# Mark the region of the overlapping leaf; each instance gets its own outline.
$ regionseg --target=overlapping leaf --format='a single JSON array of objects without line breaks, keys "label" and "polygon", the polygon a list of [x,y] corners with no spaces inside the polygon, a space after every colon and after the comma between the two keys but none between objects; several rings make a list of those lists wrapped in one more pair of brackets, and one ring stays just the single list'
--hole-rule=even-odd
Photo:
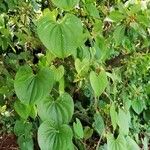
[{"label": "overlapping leaf", "polygon": [[66,93],[63,94],[62,94],[55,100],[51,97],[49,97],[45,99],[38,104],[38,112],[40,113],[38,113],[40,117],[43,121],[46,120],[50,120],[48,121],[52,120],[58,123],[58,124],[65,123],[69,123],[69,122],[71,119],[73,114],[74,108],[74,104],[72,99],[70,95]]},{"label": "overlapping leaf", "polygon": [[119,134],[121,135],[117,135],[119,136],[116,138],[111,134],[109,134],[107,138],[107,149],[110,150],[127,150],[126,140],[123,135]]},{"label": "overlapping leaf", "polygon": [[107,86],[108,82],[106,72],[103,70],[97,75],[93,70],[90,74],[90,82],[96,96],[100,96],[104,91]]},{"label": "overlapping leaf", "polygon": [[34,73],[33,75],[32,69],[28,66],[24,66],[20,68],[16,75],[14,85],[16,93],[18,97],[23,104],[32,104],[36,102],[44,99],[48,95],[52,88],[53,84],[53,78],[54,78],[52,73],[48,68],[44,68],[39,71],[36,75]]},{"label": "overlapping leaf", "polygon": [[72,54],[80,44],[82,40],[82,34],[83,30],[81,21],[76,16],[69,14],[67,14],[63,19],[59,21],[55,21],[50,18],[49,16],[45,16],[40,19],[38,23],[38,26],[37,31],[40,39],[49,51],[50,51],[58,57],[63,58],[68,56]]}]

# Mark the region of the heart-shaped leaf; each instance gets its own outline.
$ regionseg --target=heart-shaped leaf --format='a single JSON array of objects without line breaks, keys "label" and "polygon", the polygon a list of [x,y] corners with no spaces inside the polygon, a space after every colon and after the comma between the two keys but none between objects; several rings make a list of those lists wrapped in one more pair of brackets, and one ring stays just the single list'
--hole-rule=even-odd
[{"label": "heart-shaped leaf", "polygon": [[76,16],[69,14],[67,14],[63,19],[59,21],[55,21],[51,19],[48,15],[43,16],[39,21],[37,27],[37,31],[40,39],[49,51],[50,51],[58,57],[63,58],[68,56],[72,54],[76,49],[76,48],[80,46],[82,39],[83,35],[83,29],[81,21]]},{"label": "heart-shaped leaf", "polygon": [[84,76],[84,74],[86,74],[88,72],[89,68],[89,59],[86,59],[86,58],[81,61],[79,61],[81,60],[77,58],[75,61],[75,66],[77,73]]},{"label": "heart-shaped leaf", "polygon": [[41,149],[42,150],[68,150],[72,143],[72,135],[73,137],[72,131],[70,127],[68,125],[64,124],[60,126],[56,126],[58,125],[54,123],[56,122],[48,121],[46,121],[42,123],[38,130],[38,142]]},{"label": "heart-shaped leaf", "polygon": [[31,67],[27,66],[24,66],[20,68],[16,75],[14,85],[16,93],[18,97],[23,104],[34,104],[34,103],[39,101],[42,100],[47,97],[47,96],[51,90],[53,86],[53,75],[52,71],[49,70],[49,68],[44,68],[39,71],[36,75],[34,74],[33,73]]},{"label": "heart-shaped leaf", "polygon": [[144,107],[144,104],[142,100],[136,100],[132,101],[132,107],[134,111],[138,114],[139,114],[143,111]]},{"label": "heart-shaped leaf", "polygon": [[116,138],[111,134],[109,134],[107,138],[107,149],[110,150],[127,150],[126,140],[125,140],[124,136],[120,134],[120,136],[119,134],[117,138]]},{"label": "heart-shaped leaf", "polygon": [[56,67],[52,65],[51,67],[52,71],[53,69],[55,81],[61,81],[59,80],[63,77],[64,73],[64,67],[62,65],[57,68]]},{"label": "heart-shaped leaf", "polygon": [[93,70],[90,74],[90,82],[95,94],[95,96],[100,96],[104,91],[107,86],[108,82],[106,73],[103,69],[99,74],[98,76]]},{"label": "heart-shaped leaf", "polygon": [[84,135],[83,127],[79,119],[77,118],[76,117],[76,122],[73,123],[73,128],[76,138],[81,139],[85,136]]},{"label": "heart-shaped leaf", "polygon": [[72,9],[79,1],[80,0],[52,0],[53,3],[58,7],[63,9],[68,10]]},{"label": "heart-shaped leaf", "polygon": [[45,99],[38,104],[38,113],[40,117],[43,121],[46,120],[50,120],[48,121],[52,120],[58,123],[59,124],[65,123],[69,123],[70,119],[71,120],[74,110],[74,104],[72,99],[70,95],[66,93],[65,93],[63,94],[62,94],[55,100],[51,97],[50,96]]},{"label": "heart-shaped leaf", "polygon": [[93,133],[93,129],[87,126],[84,128],[84,139],[86,140],[90,138],[91,138],[91,137]]}]

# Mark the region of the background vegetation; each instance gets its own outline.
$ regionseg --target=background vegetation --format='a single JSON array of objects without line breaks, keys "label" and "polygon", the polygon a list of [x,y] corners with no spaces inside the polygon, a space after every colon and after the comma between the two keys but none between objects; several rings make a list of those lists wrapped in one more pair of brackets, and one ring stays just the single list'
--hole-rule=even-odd
[{"label": "background vegetation", "polygon": [[150,132],[150,50],[150,4],[149,0],[142,1],[134,0],[125,1],[117,0],[67,0],[10,0],[0,0],[0,128],[0,135],[14,133],[17,137],[17,142],[21,150],[74,150],[136,150],[140,149],[149,150]]}]

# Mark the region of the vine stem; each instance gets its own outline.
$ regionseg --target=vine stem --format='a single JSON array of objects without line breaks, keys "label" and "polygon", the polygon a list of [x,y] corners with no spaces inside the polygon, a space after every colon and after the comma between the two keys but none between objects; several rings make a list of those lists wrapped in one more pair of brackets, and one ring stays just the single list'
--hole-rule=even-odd
[{"label": "vine stem", "polygon": [[96,96],[94,96],[94,101],[95,99],[94,105],[94,109],[95,107],[96,112],[98,112],[98,99],[100,99]]},{"label": "vine stem", "polygon": [[104,129],[103,131],[97,144],[96,149],[97,150],[99,150],[100,143],[104,132]]}]

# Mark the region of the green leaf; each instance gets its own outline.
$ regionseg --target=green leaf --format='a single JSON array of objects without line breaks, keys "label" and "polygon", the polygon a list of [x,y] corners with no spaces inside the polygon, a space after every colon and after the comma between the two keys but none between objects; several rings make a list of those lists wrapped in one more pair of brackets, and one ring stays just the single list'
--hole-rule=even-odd
[{"label": "green leaf", "polygon": [[74,6],[78,4],[79,0],[52,0],[53,3],[58,7],[62,9],[67,10],[73,9]]},{"label": "green leaf", "polygon": [[123,39],[124,39],[125,27],[124,25],[120,25],[116,27],[114,31],[113,36],[116,46],[117,46],[122,43]]},{"label": "green leaf", "polygon": [[[124,104],[124,108],[126,111],[130,111],[129,110],[131,106],[131,100],[127,99],[129,98],[124,98],[123,103],[124,103],[123,106]],[[125,96],[126,96],[126,95],[125,94]]]},{"label": "green leaf", "polygon": [[28,117],[31,111],[31,107],[29,105],[25,105],[23,104],[19,101],[15,101],[14,107],[16,112],[20,115],[20,117],[26,120]]},{"label": "green leaf", "polygon": [[34,120],[37,116],[37,110],[36,106],[32,106],[31,108],[30,117],[32,117]]},{"label": "green leaf", "polygon": [[79,75],[83,75],[83,76],[88,72],[89,68],[89,59],[86,59],[86,58],[81,61],[79,61],[81,60],[77,58],[75,61],[75,66],[76,70]]},{"label": "green leaf", "polygon": [[59,82],[59,93],[62,94],[65,92],[65,86],[64,83],[65,85],[64,81],[65,83],[64,78],[63,76]]},{"label": "green leaf", "polygon": [[43,121],[47,120],[50,121],[52,120],[58,123],[58,124],[65,123],[69,123],[70,119],[71,120],[74,110],[74,105],[73,100],[69,94],[65,93],[63,94],[62,94],[55,100],[51,97],[50,96],[45,99],[44,99],[38,103],[38,114]]},{"label": "green leaf", "polygon": [[120,134],[121,135],[117,135],[119,136],[115,139],[113,135],[111,134],[109,134],[107,138],[107,150],[127,150],[126,140],[125,140],[124,136]]},{"label": "green leaf", "polygon": [[95,23],[93,24],[92,35],[95,37],[99,35],[102,35],[103,29],[103,24],[102,20],[98,19],[95,19]]},{"label": "green leaf", "polygon": [[93,133],[93,129],[87,126],[84,128],[84,138],[85,140],[89,139],[92,135]]},{"label": "green leaf", "polygon": [[150,83],[148,83],[146,87],[146,94],[149,95],[150,95]]},{"label": "green leaf", "polygon": [[136,17],[137,21],[142,24],[146,26],[147,27],[149,27],[150,26],[150,22],[148,16],[143,15],[139,15],[139,13]]},{"label": "green leaf", "polygon": [[43,100],[48,95],[51,90],[53,86],[53,75],[51,71],[48,68],[44,68],[39,71],[36,75],[34,73],[33,75],[32,69],[28,66],[24,66],[20,68],[16,75],[14,85],[16,93],[18,97],[22,103],[27,105],[29,104],[33,104],[36,102]]},{"label": "green leaf", "polygon": [[7,107],[5,104],[4,106],[0,106],[0,114],[3,113],[5,113],[7,110],[6,111]]},{"label": "green leaf", "polygon": [[83,29],[81,21],[76,16],[69,14],[67,14],[62,20],[56,21],[52,20],[49,16],[45,16],[40,19],[37,26],[37,31],[40,39],[49,51],[50,51],[58,57],[62,58],[67,57],[75,52],[76,48],[80,46],[83,40]]},{"label": "green leaf", "polygon": [[57,69],[53,64],[51,67],[52,71],[53,69],[55,81],[60,81],[61,79],[64,75],[64,68],[61,64]]},{"label": "green leaf", "polygon": [[145,150],[149,150],[148,146],[149,148],[149,141],[148,137],[145,136],[143,140],[142,138],[143,149]]},{"label": "green leaf", "polygon": [[40,126],[38,130],[38,142],[41,149],[42,150],[67,150],[70,145],[72,145],[72,135],[73,137],[72,131],[70,127],[68,125],[64,124],[60,126],[58,126],[53,122],[46,121],[44,122],[40,125]]},{"label": "green leaf", "polygon": [[89,3],[85,5],[86,7],[86,9],[90,16],[91,16],[95,18],[100,18],[99,13],[99,12],[96,7],[93,3]]},{"label": "green leaf", "polygon": [[120,22],[122,20],[126,17],[125,14],[122,13],[116,10],[111,12],[110,13],[109,18],[116,22]]},{"label": "green leaf", "polygon": [[134,32],[138,32],[136,33],[140,35],[144,38],[146,38],[147,34],[146,32],[141,25],[135,22],[131,22],[133,23],[130,23],[130,26],[136,31]]},{"label": "green leaf", "polygon": [[110,111],[111,121],[114,131],[116,129],[118,120],[118,116],[116,111],[115,108],[115,104],[113,103],[110,108]]},{"label": "green leaf", "polygon": [[7,86],[3,86],[1,87],[0,88],[0,94],[4,94],[3,95],[8,93],[9,92],[9,88]]},{"label": "green leaf", "polygon": [[138,114],[140,114],[143,110],[144,109],[144,105],[142,100],[133,100],[132,103],[132,107],[134,111]]},{"label": "green leaf", "polygon": [[127,136],[126,139],[128,146],[127,145],[128,149],[126,150],[140,150],[140,148],[137,144],[131,137]]},{"label": "green leaf", "polygon": [[143,111],[143,117],[146,122],[149,122],[150,120],[150,114],[149,116],[150,112],[150,109],[146,109],[148,110]]},{"label": "green leaf", "polygon": [[85,4],[94,2],[96,0],[83,0],[81,1]]},{"label": "green leaf", "polygon": [[83,139],[84,136],[83,127],[79,119],[77,117],[76,119],[76,124],[74,121],[73,126],[73,128],[75,135],[78,139]]},{"label": "green leaf", "polygon": [[25,135],[29,136],[29,132],[30,133],[32,128],[32,124],[21,120],[17,120],[15,123],[14,130],[15,135],[19,136],[24,135]]},{"label": "green leaf", "polygon": [[104,37],[100,36],[97,36],[95,40],[96,41],[94,46],[96,50],[96,58],[97,58],[103,61],[108,57],[108,49],[106,45],[107,45],[107,44]]},{"label": "green leaf", "polygon": [[33,139],[31,137],[27,138],[26,138],[22,135],[23,136],[19,136],[17,140],[17,142],[19,146],[20,150],[34,150],[34,148]]},{"label": "green leaf", "polygon": [[91,71],[90,76],[90,82],[95,94],[95,96],[100,96],[104,91],[107,86],[108,82],[106,73],[103,69],[99,74],[98,76],[94,71]]},{"label": "green leaf", "polygon": [[104,132],[105,128],[104,122],[103,119],[99,113],[96,113],[94,116],[94,121],[93,126],[95,129],[100,135]]},{"label": "green leaf", "polygon": [[129,113],[128,113],[121,109],[119,109],[118,118],[118,123],[120,131],[120,133],[127,135],[128,135],[129,129],[130,118]]}]

